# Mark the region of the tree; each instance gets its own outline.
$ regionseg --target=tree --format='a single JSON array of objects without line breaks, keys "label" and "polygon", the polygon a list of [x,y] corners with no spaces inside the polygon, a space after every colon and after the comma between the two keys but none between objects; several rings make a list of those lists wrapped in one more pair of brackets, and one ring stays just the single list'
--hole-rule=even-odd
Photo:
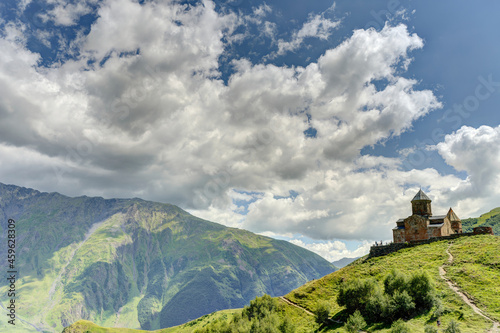
[{"label": "tree", "polygon": [[411,333],[410,330],[407,325],[403,320],[400,319],[393,323],[393,324],[389,333]]},{"label": "tree", "polygon": [[392,297],[396,291],[401,292],[407,289],[408,281],[408,279],[406,275],[395,269],[393,269],[386,277],[384,280],[384,292]]},{"label": "tree", "polygon": [[455,320],[451,320],[449,324],[445,330],[443,331],[446,333],[459,333],[462,331],[459,328],[459,322],[458,324]]},{"label": "tree", "polygon": [[414,302],[417,309],[423,309],[427,310],[431,308],[435,302],[435,297],[434,288],[432,285],[430,277],[424,272],[420,272],[412,276],[409,282],[408,293],[412,297]]},{"label": "tree", "polygon": [[281,333],[278,327],[279,325],[279,319],[276,313],[272,313],[260,319],[255,318],[251,322],[251,327],[249,331],[247,332],[252,333]]},{"label": "tree", "polygon": [[327,321],[329,317],[330,310],[330,306],[328,302],[326,301],[321,301],[317,304],[316,308],[315,313],[316,318],[315,319],[318,324],[326,324]]},{"label": "tree", "polygon": [[437,318],[442,317],[440,316],[444,313],[444,309],[445,310],[441,300],[436,298],[434,303],[435,307],[435,309],[433,315],[433,316]]},{"label": "tree", "polygon": [[377,293],[377,289],[379,289],[375,281],[371,279],[367,279],[363,280],[356,279],[348,283],[345,283],[341,285],[337,299],[337,303],[341,306],[345,306],[349,314],[353,314],[357,309],[363,312],[370,297]]},{"label": "tree", "polygon": [[436,327],[428,325],[426,325],[424,331],[426,333],[438,333],[438,329]]},{"label": "tree", "polygon": [[291,320],[287,317],[285,317],[283,321],[281,323],[279,327],[280,332],[283,333],[295,333],[296,329]]},{"label": "tree", "polygon": [[385,321],[390,319],[392,317],[392,313],[390,307],[390,297],[383,293],[378,289],[368,300],[366,304],[365,308],[362,313],[365,319],[371,322]]},{"label": "tree", "polygon": [[393,316],[396,318],[409,318],[415,309],[415,303],[410,296],[406,290],[404,290],[401,292],[397,289],[394,293],[390,304]]},{"label": "tree", "polygon": [[353,333],[357,332],[361,329],[366,326],[366,323],[363,317],[359,311],[360,310],[357,310],[348,318],[344,327],[349,333]]},{"label": "tree", "polygon": [[267,316],[271,313],[277,310],[281,306],[277,300],[266,294],[261,297],[258,297],[251,301],[249,306],[245,306],[242,312],[242,315],[247,317],[250,321],[253,318],[261,319]]}]

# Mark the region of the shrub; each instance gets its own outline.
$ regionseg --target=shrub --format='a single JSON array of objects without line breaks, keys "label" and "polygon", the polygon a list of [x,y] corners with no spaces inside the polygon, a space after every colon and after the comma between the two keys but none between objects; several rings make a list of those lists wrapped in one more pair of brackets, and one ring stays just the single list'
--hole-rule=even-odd
[{"label": "shrub", "polygon": [[279,325],[279,320],[278,316],[274,313],[271,313],[271,314],[259,319],[256,319],[252,320],[252,322],[251,327],[249,332],[252,333],[280,333],[280,331],[278,327]]},{"label": "shrub", "polygon": [[435,301],[435,309],[433,315],[437,318],[441,317],[444,312],[444,307],[441,300],[436,298]]},{"label": "shrub", "polygon": [[405,289],[401,293],[398,289],[394,293],[390,303],[391,311],[392,315],[396,318],[409,318],[415,309],[415,302]]},{"label": "shrub", "polygon": [[317,304],[315,312],[315,319],[318,324],[325,324],[329,318],[330,308],[329,304],[325,301],[322,301]]},{"label": "shrub", "polygon": [[280,306],[279,302],[277,300],[266,294],[261,297],[258,297],[251,301],[249,306],[245,306],[241,314],[246,317],[250,320],[253,318],[261,319],[267,316],[272,312],[276,311]]},{"label": "shrub", "polygon": [[390,308],[389,304],[390,300],[388,296],[382,293],[378,289],[368,300],[366,304],[365,308],[362,313],[367,320],[371,322],[377,322],[383,320],[388,320],[391,316]]},{"label": "shrub", "polygon": [[279,331],[282,333],[295,333],[296,328],[288,317],[285,317],[284,319],[279,326]]},{"label": "shrub", "polygon": [[342,284],[340,288],[339,293],[337,299],[338,304],[345,307],[349,313],[353,313],[357,310],[363,311],[368,301],[377,291],[377,286],[374,280],[370,279],[362,280],[356,279],[351,282]]},{"label": "shrub", "polygon": [[348,318],[344,327],[349,333],[353,333],[357,332],[361,329],[366,326],[366,323],[363,317],[359,311],[357,310]]},{"label": "shrub", "polygon": [[456,321],[452,320],[451,320],[449,324],[445,330],[443,331],[446,333],[459,333],[462,331],[459,329],[459,325]]},{"label": "shrub", "polygon": [[340,306],[345,306],[348,314],[353,314],[357,309],[361,314],[367,322],[378,322],[382,321],[390,323],[399,318],[409,318],[419,312],[429,310],[436,304],[437,313],[441,314],[443,311],[441,302],[438,302],[435,293],[431,280],[425,272],[413,274],[410,278],[396,270],[392,270],[386,277],[383,282],[384,287],[383,292],[379,285],[375,280],[371,279],[360,280],[356,279],[347,283],[341,283],[337,301]]},{"label": "shrub", "polygon": [[438,329],[435,327],[428,325],[426,325],[424,331],[426,333],[438,333]]},{"label": "shrub", "polygon": [[400,319],[393,323],[389,332],[390,333],[410,333],[410,330],[407,325],[403,320]]},{"label": "shrub", "polygon": [[427,310],[431,308],[435,302],[435,293],[429,276],[424,272],[414,274],[409,281],[408,292],[413,299],[417,308]]},{"label": "shrub", "polygon": [[386,277],[384,280],[384,292],[392,297],[396,291],[401,292],[407,289],[408,281],[408,280],[407,276],[400,272],[395,269],[393,269]]}]

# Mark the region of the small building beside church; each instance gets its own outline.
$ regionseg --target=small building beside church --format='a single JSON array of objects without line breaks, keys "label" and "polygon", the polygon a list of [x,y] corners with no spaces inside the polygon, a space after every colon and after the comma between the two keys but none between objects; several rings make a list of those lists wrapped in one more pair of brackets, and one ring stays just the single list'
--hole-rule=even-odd
[{"label": "small building beside church", "polygon": [[394,243],[401,243],[421,240],[425,240],[436,237],[448,236],[454,234],[462,234],[462,225],[461,221],[451,208],[446,215],[439,215],[433,216],[431,206],[431,199],[420,189],[411,202],[412,206],[412,215],[406,218],[401,218],[396,222],[396,226],[393,230],[393,239]]}]

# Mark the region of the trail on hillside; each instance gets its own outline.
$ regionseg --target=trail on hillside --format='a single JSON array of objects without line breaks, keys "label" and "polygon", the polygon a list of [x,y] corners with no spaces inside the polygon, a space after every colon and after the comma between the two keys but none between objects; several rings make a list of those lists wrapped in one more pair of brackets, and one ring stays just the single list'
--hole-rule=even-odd
[{"label": "trail on hillside", "polygon": [[[315,316],[314,315],[314,313],[313,313],[305,308],[304,308],[296,303],[289,300],[283,296],[278,297],[283,301],[290,305],[300,309],[307,313],[309,315]],[[329,318],[330,321],[334,323],[340,324],[344,324],[344,323],[340,321],[334,320],[331,318]],[[363,332],[365,331],[361,331],[359,332]]]},{"label": "trail on hillside", "polygon": [[460,290],[457,285],[454,284],[451,280],[446,277],[446,272],[444,267],[451,265],[454,259],[452,254],[449,251],[453,243],[450,243],[448,248],[445,250],[448,255],[448,263],[443,265],[439,267],[439,273],[441,278],[448,284],[449,288],[453,291],[459,296],[460,296],[467,305],[472,308],[474,312],[486,319],[492,322],[493,324],[492,328],[487,333],[499,333],[499,329],[500,323],[491,318],[485,314],[484,314],[482,310],[478,308],[468,296],[462,292]]},{"label": "trail on hillside", "polygon": [[280,296],[279,298],[288,304],[295,307],[300,309],[307,313],[308,314],[314,316],[314,315],[315,314],[310,311],[293,302],[289,300],[283,296]]}]

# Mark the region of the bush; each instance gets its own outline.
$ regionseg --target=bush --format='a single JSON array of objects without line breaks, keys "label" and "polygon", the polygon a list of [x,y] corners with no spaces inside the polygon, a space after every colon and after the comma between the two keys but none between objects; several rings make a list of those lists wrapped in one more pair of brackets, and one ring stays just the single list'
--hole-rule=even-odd
[{"label": "bush", "polygon": [[245,306],[241,313],[235,313],[229,323],[226,318],[220,318],[206,325],[205,327],[195,330],[194,333],[239,333],[243,332],[254,333],[295,333],[295,328],[292,322],[288,318],[284,317],[284,306],[276,299],[271,298],[268,294],[251,301],[249,306]]},{"label": "bush", "polygon": [[279,320],[278,316],[274,313],[271,314],[259,319],[252,320],[252,322],[251,327],[249,332],[252,333],[280,333],[280,331],[278,327],[279,325]]},{"label": "bush", "polygon": [[424,332],[427,333],[438,333],[438,329],[435,327],[428,325],[426,325],[425,328]]},{"label": "bush", "polygon": [[368,279],[362,280],[356,279],[347,283],[342,283],[338,294],[337,301],[340,306],[345,306],[348,314],[353,314],[357,309],[367,322],[378,322],[382,321],[389,323],[397,319],[403,318],[407,319],[419,312],[430,310],[435,304],[437,313],[441,314],[443,310],[441,303],[437,301],[431,280],[427,274],[423,273],[416,273],[409,278],[396,270],[392,270],[383,281],[384,292],[380,287],[373,279]]},{"label": "bush", "polygon": [[437,318],[441,317],[445,310],[441,300],[436,298],[435,301],[435,309],[433,315],[433,316]]},{"label": "bush", "polygon": [[362,313],[364,317],[370,322],[387,321],[392,315],[391,310],[389,305],[390,301],[390,298],[379,290],[374,293],[374,295],[370,297]]},{"label": "bush", "polygon": [[363,317],[359,311],[357,310],[350,316],[349,317],[344,326],[344,327],[349,333],[353,333],[357,332],[361,329],[366,326],[366,323]]},{"label": "bush", "polygon": [[416,308],[421,309],[427,310],[431,309],[436,300],[434,289],[431,282],[430,277],[424,272],[414,274],[409,281],[408,292],[409,294],[415,302]]},{"label": "bush", "polygon": [[392,300],[390,302],[390,306],[392,315],[396,318],[409,318],[415,309],[415,302],[405,289],[401,293],[399,290],[395,290]]},{"label": "bush", "polygon": [[443,331],[446,333],[459,333],[462,331],[459,329],[459,325],[456,321],[452,320],[451,320],[449,324],[445,330]]},{"label": "bush", "polygon": [[317,305],[315,312],[315,319],[318,324],[326,324],[329,317],[330,309],[329,303],[325,301],[320,301]]},{"label": "bush", "polygon": [[398,321],[394,322],[390,329],[389,333],[410,333],[410,330],[407,325],[403,320],[399,319]]},{"label": "bush", "polygon": [[254,318],[260,319],[266,317],[271,313],[277,310],[281,306],[277,300],[266,294],[261,297],[258,297],[251,301],[249,306],[245,306],[241,314],[246,317],[250,320]]},{"label": "bush", "polygon": [[279,326],[279,331],[282,333],[295,333],[296,328],[288,317],[285,317],[284,319]]},{"label": "bush", "polygon": [[396,291],[401,292],[405,290],[406,290],[408,283],[408,277],[395,269],[393,269],[386,277],[384,280],[384,292],[392,297]]},{"label": "bush", "polygon": [[339,293],[337,299],[337,303],[341,306],[345,306],[348,312],[352,314],[357,310],[363,311],[364,310],[369,299],[377,293],[378,286],[374,280],[370,279],[362,280],[356,279],[351,282],[342,284],[340,288]]}]

